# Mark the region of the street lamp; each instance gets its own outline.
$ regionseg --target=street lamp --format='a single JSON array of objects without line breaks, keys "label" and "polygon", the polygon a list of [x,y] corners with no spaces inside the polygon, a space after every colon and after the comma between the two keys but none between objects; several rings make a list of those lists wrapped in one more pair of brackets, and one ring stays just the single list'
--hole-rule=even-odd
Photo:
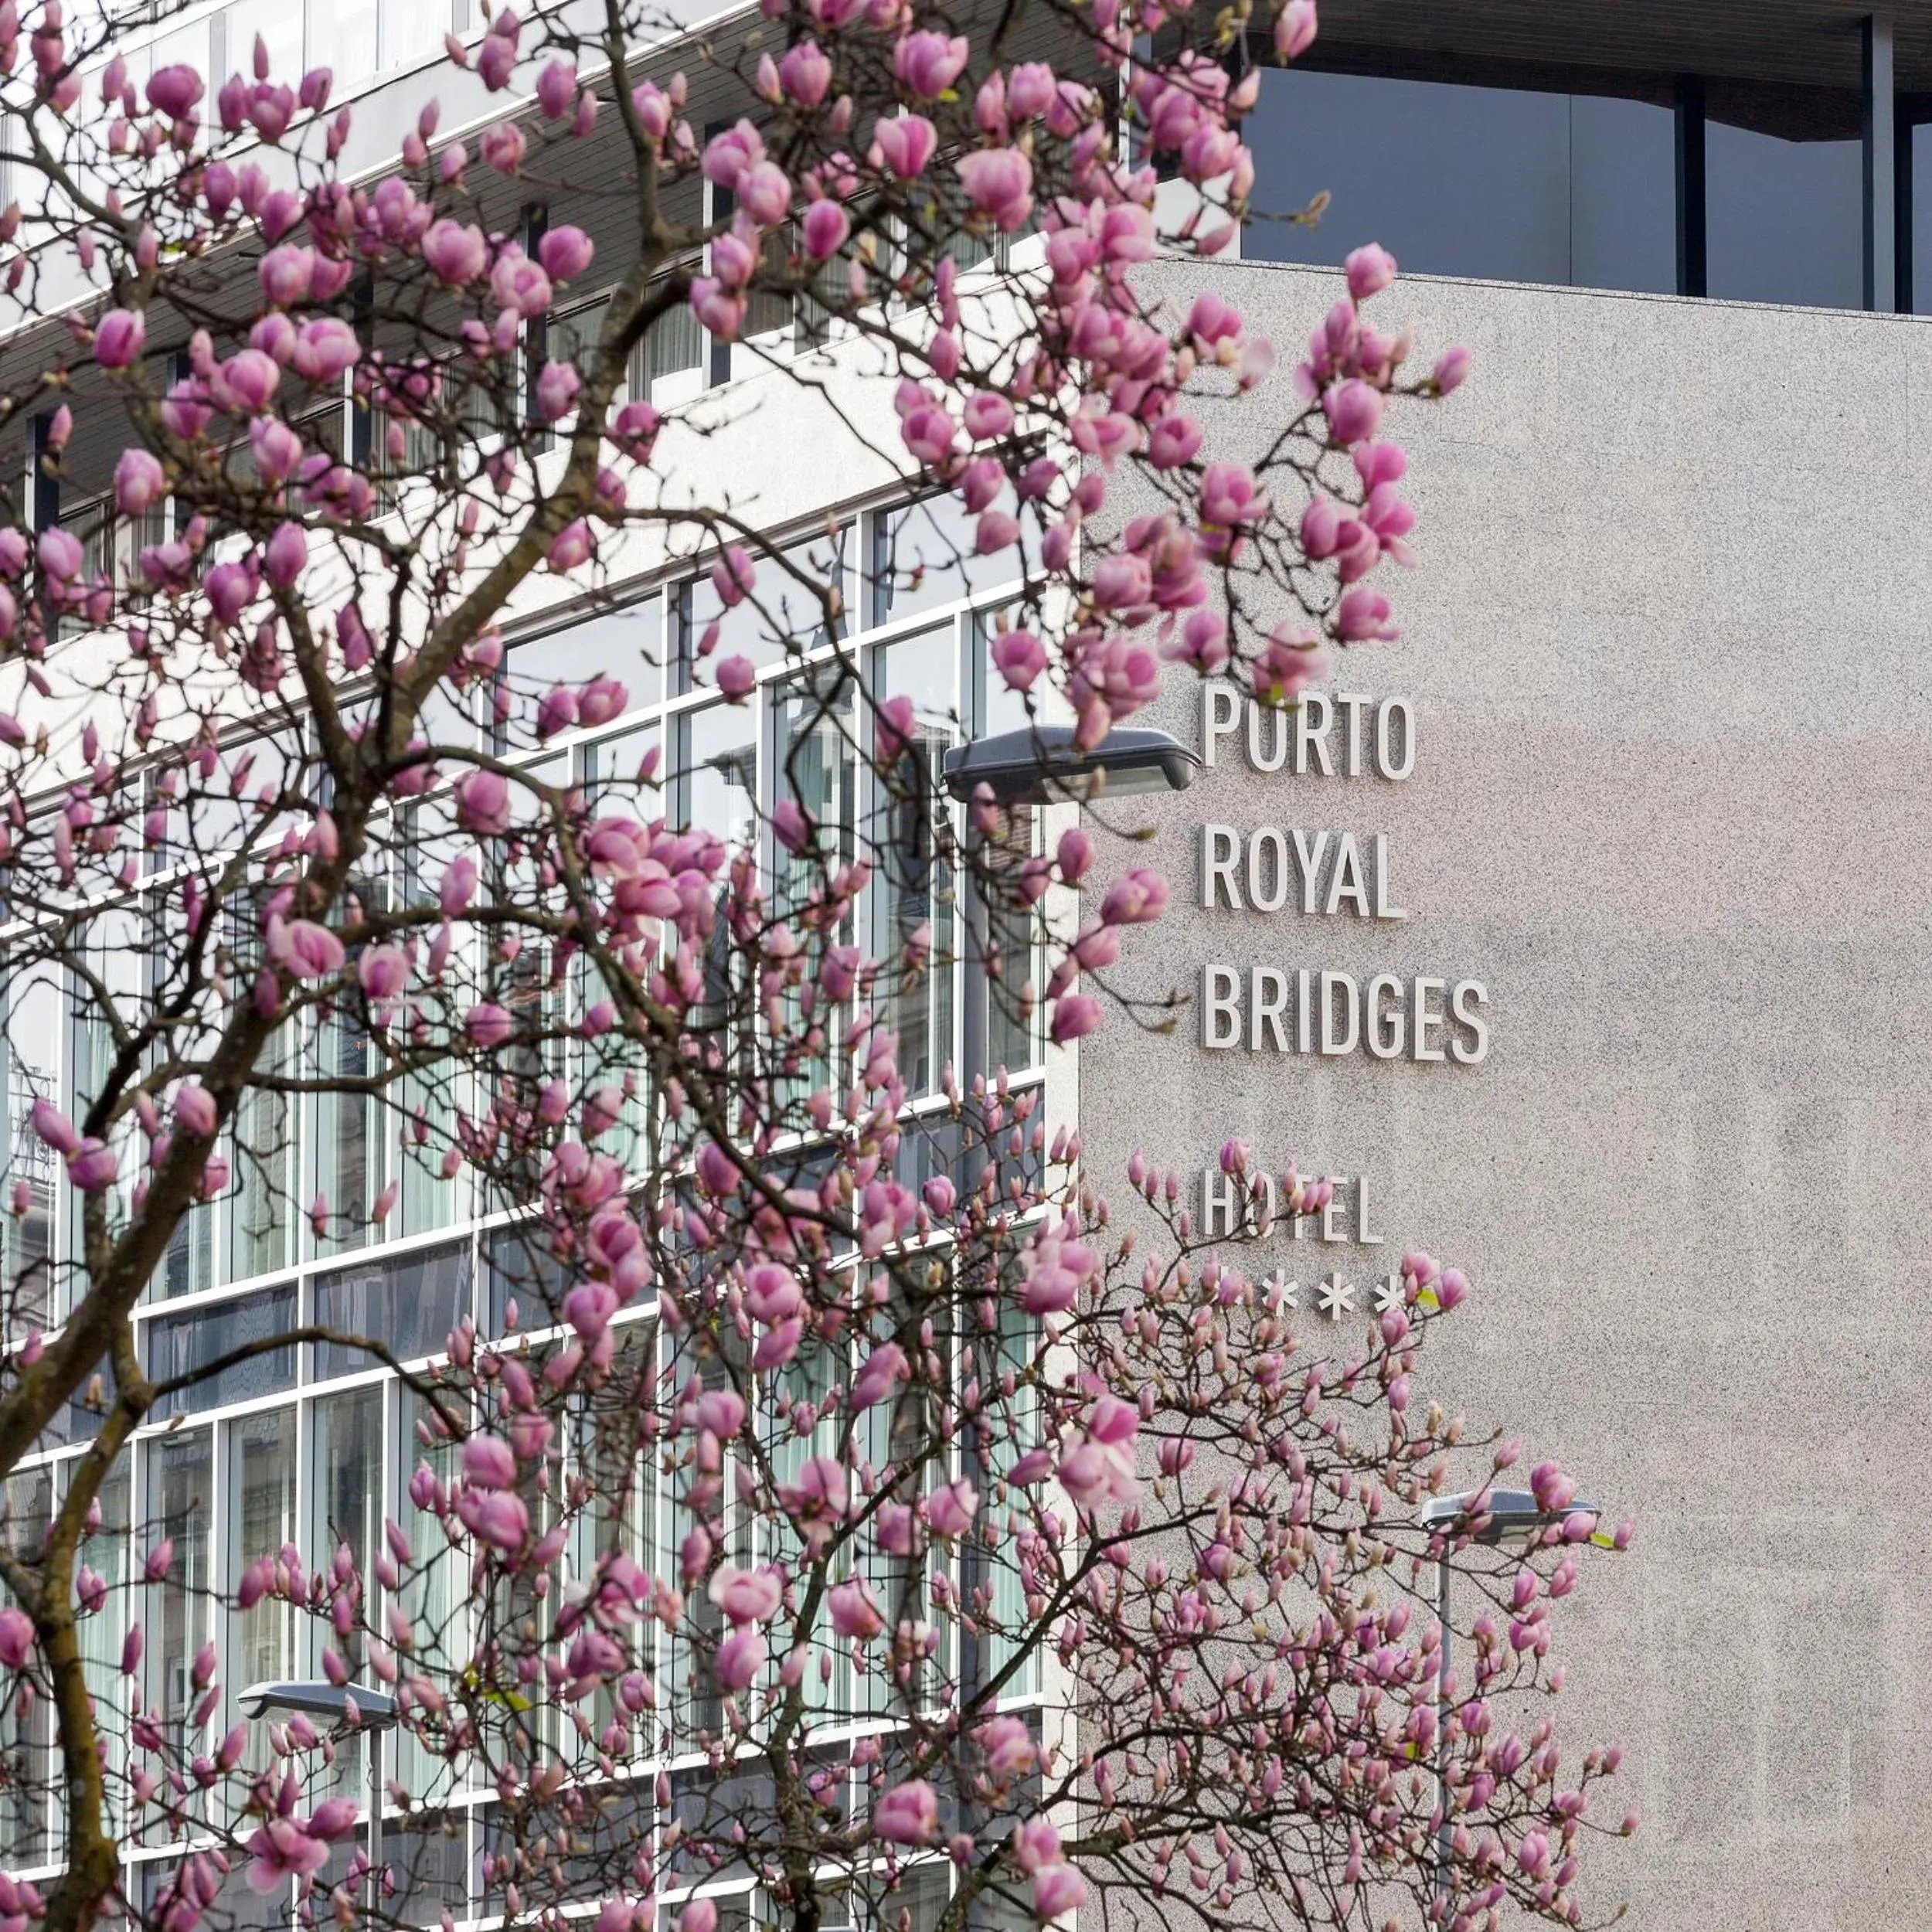
[{"label": "street lamp", "polygon": [[326,1681],[259,1682],[240,1692],[238,1702],[246,1716],[256,1719],[279,1711],[324,1718],[336,1722],[349,1722],[352,1699],[357,1722],[364,1728],[378,1731],[393,1727],[398,1718],[393,1696],[359,1685],[338,1685]]},{"label": "street lamp", "polygon": [[1199,757],[1167,733],[1146,728],[1115,729],[1092,749],[1078,747],[1073,727],[1039,724],[979,739],[946,752],[942,763],[943,783],[954,798],[966,801],[983,784],[1002,804],[1085,802],[1101,794],[1126,797],[1158,790],[1186,790],[1202,765]]},{"label": "street lamp", "polygon": [[[941,783],[953,798],[968,801],[984,789],[998,804],[1009,807],[1076,802],[1189,787],[1201,764],[1198,757],[1167,733],[1145,728],[1117,728],[1090,750],[1077,746],[1072,726],[1037,724],[980,739],[948,750],[942,760]],[[985,970],[992,951],[985,896],[971,878],[971,854],[978,849],[981,835],[969,821],[966,835],[969,858],[964,912],[968,972],[963,992],[961,1044],[967,1090],[975,1073],[986,1073],[989,987]]]},{"label": "street lamp", "polygon": [[1471,1542],[1490,1547],[1526,1543],[1543,1529],[1578,1515],[1594,1518],[1600,1513],[1591,1503],[1577,1498],[1560,1509],[1546,1509],[1531,1491],[1488,1490],[1431,1499],[1422,1509],[1417,1521],[1424,1529],[1444,1535],[1445,1548],[1435,1564],[1438,1651],[1434,1690],[1437,1720],[1437,1766],[1440,1816],[1435,1842],[1434,1887],[1438,1896],[1447,1891],[1450,1851],[1453,1839],[1447,1777],[1447,1728],[1444,1716],[1450,1648],[1448,1542],[1458,1534],[1466,1535]]},{"label": "street lamp", "polygon": [[366,1686],[354,1684],[338,1685],[328,1681],[257,1682],[238,1693],[239,1707],[250,1720],[279,1714],[298,1714],[337,1725],[350,1723],[352,1703],[355,1725],[372,1734],[368,1740],[369,1801],[369,1850],[372,1900],[380,1900],[383,1828],[379,1733],[394,1728],[400,1716],[395,1696]]}]

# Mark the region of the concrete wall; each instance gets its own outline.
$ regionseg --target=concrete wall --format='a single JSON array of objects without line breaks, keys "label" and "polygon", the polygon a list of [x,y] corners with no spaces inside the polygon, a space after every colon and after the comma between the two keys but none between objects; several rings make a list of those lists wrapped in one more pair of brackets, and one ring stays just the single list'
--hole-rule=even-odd
[{"label": "concrete wall", "polygon": [[[1197,1172],[1230,1131],[1253,1136],[1271,1163],[1369,1179],[1383,1249],[1281,1250],[1304,1284],[1332,1260],[1360,1284],[1410,1242],[1464,1266],[1476,1291],[1430,1376],[1432,1393],[1562,1459],[1610,1514],[1638,1516],[1634,1549],[1590,1566],[1578,1607],[1557,1626],[1571,1672],[1563,1726],[1574,1749],[1621,1737],[1628,1764],[1608,1801],[1641,1809],[1640,1837],[1595,1852],[1602,1899],[1648,1928],[1916,1928],[1932,1922],[1927,1634],[1932,1631],[1932,1407],[1924,1392],[1932,1288],[1932,617],[1923,590],[1932,544],[1932,327],[1911,320],[1417,281],[1379,298],[1385,323],[1414,319],[1427,352],[1467,341],[1477,373],[1444,410],[1403,414],[1422,569],[1397,583],[1404,641],[1350,653],[1335,685],[1417,701],[1420,759],[1410,781],[1257,776],[1237,759],[1178,799],[1132,801],[1182,900],[1198,892],[1196,828],[1204,821],[1389,833],[1402,925],[1178,907],[1135,954],[1134,987],[1196,992],[1203,961],[1477,977],[1488,985],[1492,1048],[1478,1068],[1202,1050],[1194,1015],[1165,1039],[1114,1022],[1080,1053],[1081,1111],[1090,1158],[1114,1185],[1130,1147]],[[1335,286],[1316,272],[1235,266],[1215,281],[1293,355]],[[1271,388],[1213,423],[1216,453],[1254,448],[1289,406],[1285,366]],[[1199,696],[1179,678],[1162,721],[1198,743]],[[1201,270],[1162,270],[1184,307]]]}]

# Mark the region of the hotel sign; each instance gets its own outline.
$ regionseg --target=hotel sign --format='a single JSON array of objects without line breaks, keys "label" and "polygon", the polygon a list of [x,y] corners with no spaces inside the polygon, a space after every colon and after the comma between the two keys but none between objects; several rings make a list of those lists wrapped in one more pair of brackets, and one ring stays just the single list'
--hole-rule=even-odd
[{"label": "hotel sign", "polygon": [[[1209,1050],[1288,1053],[1335,1059],[1359,1053],[1380,1060],[1475,1066],[1486,1059],[1489,1046],[1487,988],[1481,980],[1427,974],[1362,973],[1324,966],[1317,957],[1243,968],[1211,961],[1202,967],[1199,1043]],[[1354,828],[1209,824],[1199,826],[1198,904],[1202,911],[1253,912],[1389,926],[1408,918],[1397,900],[1388,834]],[[1257,705],[1226,685],[1202,685],[1202,759],[1209,770],[1242,760],[1254,772],[1405,782],[1416,768],[1417,726],[1413,702],[1399,696],[1377,700],[1365,694],[1305,692],[1294,712]]]}]

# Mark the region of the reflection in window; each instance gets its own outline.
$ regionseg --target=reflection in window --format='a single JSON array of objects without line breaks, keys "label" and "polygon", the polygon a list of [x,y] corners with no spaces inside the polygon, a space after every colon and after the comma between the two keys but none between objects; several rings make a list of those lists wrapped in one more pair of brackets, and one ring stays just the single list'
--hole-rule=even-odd
[{"label": "reflection in window", "polygon": [[1794,141],[1711,121],[1706,126],[1708,293],[1713,297],[1855,308],[1863,304],[1862,145],[1857,139]]},{"label": "reflection in window", "polygon": [[685,715],[679,722],[679,750],[676,793],[676,818],[687,828],[712,834],[731,849],[750,844],[755,829],[757,760],[756,713],[747,706],[721,706]]},{"label": "reflection in window", "polygon": [[1029,565],[1024,543],[1033,535],[1031,522],[1023,520],[1024,543],[987,556],[976,553],[977,521],[958,497],[948,492],[878,515],[872,521],[873,539],[866,572],[869,615],[873,624],[896,621],[1019,581]]},{"label": "reflection in window", "polygon": [[[443,1352],[450,1332],[470,1309],[471,1249],[467,1240],[429,1251],[360,1265],[321,1277],[314,1287],[316,1321],[340,1334],[360,1336],[384,1343],[399,1359],[406,1362]],[[376,1366],[365,1352],[341,1341],[325,1341],[316,1343],[316,1374],[325,1378]]]},{"label": "reflection in window", "polygon": [[[1670,293],[1675,287],[1675,125],[1671,111],[1648,103],[1605,97],[1264,67],[1260,99],[1244,131],[1256,162],[1253,207],[1270,217],[1288,215],[1325,189],[1334,199],[1318,226],[1257,218],[1243,233],[1243,250],[1250,258],[1334,265],[1364,241],[1379,241],[1407,270]],[[1364,151],[1359,130],[1372,123],[1379,130],[1372,153]]]},{"label": "reflection in window", "polygon": [[[38,1864],[43,1859],[43,1835],[52,1825],[49,1797],[52,1758],[51,1706],[42,1699],[15,1699],[0,1708],[0,1752],[19,1759],[22,1777],[0,1778],[0,1853],[11,1866]],[[41,1553],[53,1510],[53,1471],[43,1468],[11,1475],[0,1488],[0,1541],[17,1559],[33,1560]],[[0,1604],[12,1600],[0,1587]]]},{"label": "reflection in window", "polygon": [[147,1519],[155,1539],[172,1539],[174,1560],[165,1577],[149,1587],[147,1628],[152,1672],[151,1696],[167,1724],[184,1733],[197,1694],[192,1680],[192,1658],[209,1637],[210,1507],[213,1489],[212,1439],[207,1429],[159,1438],[149,1448]]},{"label": "reflection in window", "polygon": [[[756,581],[750,594],[730,608],[722,601],[708,572],[682,587],[679,604],[681,650],[686,689],[692,684],[691,669],[702,656],[714,663],[731,655],[743,655],[761,668],[813,650],[845,632],[845,621],[828,624],[822,592],[835,589],[843,611],[849,530],[842,525],[835,536],[821,532],[784,548],[779,558],[760,555],[747,547],[756,570]],[[707,651],[703,643],[715,624],[716,641]]]},{"label": "reflection in window", "polygon": [[0,1046],[5,1062],[7,1180],[9,1192],[24,1182],[28,1194],[26,1212],[2,1222],[9,1316],[18,1327],[44,1325],[53,1318],[51,1270],[54,1216],[60,1175],[56,1158],[32,1131],[32,1111],[36,1098],[60,1099],[58,1047],[65,1028],[59,985],[53,968],[36,965],[12,975],[5,994],[7,1021]]},{"label": "reflection in window", "polygon": [[[271,1341],[295,1325],[296,1290],[291,1286],[156,1320],[147,1327],[148,1373],[158,1382],[203,1369],[241,1346]],[[286,1342],[205,1374],[185,1388],[157,1402],[157,1416],[199,1410],[277,1392],[293,1386],[296,1375],[296,1346]]]},{"label": "reflection in window", "polygon": [[[955,633],[950,622],[877,654],[879,697],[904,697],[913,702],[915,733],[901,758],[878,773],[879,819],[869,843],[877,872],[877,951],[885,967],[886,1023],[899,1036],[898,1066],[913,1097],[932,1092],[952,1051],[954,934],[952,875],[941,851],[947,822],[939,777],[944,753],[956,741]],[[904,964],[908,944],[923,931],[925,964]]]},{"label": "reflection in window", "polygon": [[[286,1408],[240,1419],[229,1426],[230,1489],[233,1501],[233,1567],[236,1573],[261,1556],[274,1556],[286,1544],[299,1543],[302,1532],[296,1513],[295,1413]],[[235,1686],[288,1679],[295,1673],[294,1610],[285,1599],[270,1593],[234,1614],[229,1674]],[[318,1562],[329,1553],[317,1552]]]}]

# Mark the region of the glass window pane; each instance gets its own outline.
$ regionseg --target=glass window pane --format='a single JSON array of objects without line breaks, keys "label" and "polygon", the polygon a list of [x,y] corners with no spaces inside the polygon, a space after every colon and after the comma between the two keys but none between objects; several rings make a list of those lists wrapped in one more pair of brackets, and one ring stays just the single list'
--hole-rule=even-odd
[{"label": "glass window pane", "polygon": [[1002,826],[988,841],[988,860],[998,883],[990,912],[987,969],[988,981],[988,1050],[989,1072],[1003,1067],[1012,1073],[1039,1063],[1043,1046],[1038,1009],[1028,1010],[1029,993],[1037,985],[1039,954],[1037,914],[1018,898],[1018,868],[1032,854],[1036,812],[1022,805],[1005,814]]},{"label": "glass window pane", "polygon": [[1675,114],[1671,109],[1645,102],[1580,94],[1570,97],[1571,260],[1569,281],[1578,287],[1665,293],[1676,291]]},{"label": "glass window pane", "polygon": [[[313,1553],[318,1566],[329,1560],[338,1546],[346,1543],[360,1574],[381,1544],[383,1507],[382,1404],[384,1390],[371,1386],[317,1400],[314,1408],[314,1498]],[[355,1670],[362,1662],[362,1648],[359,1633],[330,1639]]]},{"label": "glass window pane", "polygon": [[[230,1425],[228,1441],[233,1550],[231,1566],[237,1573],[262,1556],[275,1557],[285,1544],[300,1543],[302,1532],[296,1514],[296,1413],[288,1409],[243,1418]],[[230,1679],[237,1690],[253,1683],[287,1679],[295,1674],[294,1607],[272,1593],[233,1614]]]},{"label": "glass window pane", "polygon": [[516,645],[509,655],[509,670],[521,693],[540,692],[557,682],[578,686],[601,675],[616,679],[626,686],[631,708],[656,702],[661,692],[663,656],[661,600],[655,594],[618,609],[600,612]]},{"label": "glass window pane", "polygon": [[[346,1087],[318,1094],[315,1103],[318,1187],[327,1202],[328,1236],[318,1244],[323,1252],[352,1250],[364,1246],[369,1236],[369,1213],[382,1184],[379,1178],[382,1148],[374,1128],[374,1107],[368,1094]],[[349,1015],[339,1012],[331,1015],[315,1032],[315,1049],[321,1078],[348,1082],[365,1080],[372,1070],[367,1036]]]},{"label": "glass window pane", "polygon": [[[38,1864],[49,1853],[46,1836],[54,1824],[51,1798],[55,1774],[50,1706],[43,1699],[18,1698],[0,1707],[0,1752],[5,1753],[10,1775],[0,1781],[0,1845],[9,1866]],[[0,1541],[13,1556],[29,1563],[39,1556],[55,1506],[52,1470],[43,1468],[11,1475],[0,1487]],[[0,1604],[10,1601],[9,1594],[0,1586]]]},{"label": "glass window pane", "polygon": [[[689,668],[701,653],[713,664],[732,655],[743,655],[760,668],[811,651],[847,631],[844,617],[849,529],[842,525],[835,535],[821,532],[784,549],[781,559],[752,553],[756,578],[750,595],[727,608],[707,573],[683,586],[681,598],[682,655],[687,689],[690,685]],[[827,626],[821,590],[837,590],[842,615],[836,625]],[[715,623],[717,638],[709,651],[702,651],[702,641]]]},{"label": "glass window pane", "polygon": [[633,355],[631,376],[631,391],[663,404],[668,404],[691,388],[705,361],[705,340],[702,329],[688,302],[679,302],[663,312],[650,326]]},{"label": "glass window pane", "polygon": [[[1264,67],[1260,101],[1245,130],[1257,168],[1253,207],[1276,216],[1300,209],[1325,188],[1334,198],[1317,227],[1257,220],[1243,234],[1243,252],[1254,258],[1334,264],[1366,240],[1379,241],[1407,270],[1563,284],[1570,280],[1567,96]],[[1362,141],[1359,131],[1372,124],[1378,131],[1372,144]]]},{"label": "glass window pane", "polygon": [[677,821],[692,830],[713,833],[729,848],[748,844],[754,833],[757,765],[757,712],[752,706],[722,706],[685,714],[678,720],[679,751],[675,796]]},{"label": "glass window pane", "polygon": [[410,0],[386,0],[380,10],[380,59],[384,70],[423,58],[440,49],[449,21],[447,8],[410,3]]},{"label": "glass window pane", "polygon": [[[168,1379],[206,1366],[247,1343],[273,1340],[295,1325],[296,1291],[292,1286],[156,1320],[147,1327],[148,1372],[157,1381]],[[277,1393],[294,1386],[296,1372],[296,1345],[286,1342],[207,1375],[156,1403],[158,1417],[199,1410]]]},{"label": "glass window pane", "polygon": [[[400,1360],[408,1361],[444,1352],[450,1331],[470,1309],[471,1250],[468,1240],[403,1258],[369,1263],[320,1278],[315,1285],[316,1320],[321,1326],[384,1342]],[[317,1376],[334,1376],[376,1366],[363,1350],[332,1340],[316,1344]]]},{"label": "glass window pane", "polygon": [[230,1130],[234,1175],[228,1199],[228,1278],[240,1280],[287,1268],[294,1260],[294,1141],[292,1107],[286,1094],[250,1089],[240,1101]]},{"label": "glass window pane", "polygon": [[5,994],[7,1023],[0,1044],[6,1069],[6,1179],[9,1191],[24,1182],[29,1192],[26,1211],[2,1221],[8,1300],[17,1321],[24,1326],[43,1326],[53,1318],[51,1267],[60,1168],[54,1155],[32,1131],[32,1111],[36,1098],[61,1099],[58,1050],[63,1029],[62,1004],[56,978],[51,968],[36,966],[12,975]]},{"label": "glass window pane", "polygon": [[[467,1609],[470,1569],[460,1552],[451,1547],[433,1509],[411,1509],[408,1529],[417,1554],[417,1568],[400,1592],[403,1604],[413,1625],[417,1653],[434,1669],[448,1671],[469,1654]],[[403,1415],[408,1424],[405,1468],[427,1467],[444,1485],[453,1484],[458,1472],[458,1450],[428,1403],[405,1392]],[[417,1801],[434,1804],[448,1791],[451,1774],[444,1759],[410,1733],[402,1736],[398,1752],[402,1781]],[[419,1423],[428,1430],[432,1439],[426,1447],[417,1432]]]},{"label": "glass window pane", "polygon": [[[1253,219],[1242,239],[1248,257],[1335,265],[1361,243],[1379,241],[1407,270],[1668,292],[1675,277],[1674,116],[1666,107],[1607,97],[1264,68],[1260,99],[1245,130],[1257,165]],[[1315,227],[1282,219],[1326,189],[1333,199]],[[1371,124],[1379,131],[1369,152],[1359,132]]]},{"label": "glass window pane", "polygon": [[838,664],[788,689],[778,706],[772,798],[797,805],[815,833],[817,855],[778,853],[780,904],[798,904],[821,876],[825,862],[849,860],[853,851],[856,757],[854,677],[849,667]]},{"label": "glass window pane", "polygon": [[379,52],[377,0],[330,0],[330,4],[317,10],[318,62],[332,68],[335,91],[338,96],[377,71]]},{"label": "glass window pane", "polygon": [[980,556],[975,549],[978,522],[957,497],[947,493],[879,514],[873,518],[872,553],[868,568],[868,614],[873,624],[896,621],[1018,582],[1029,567],[1032,542],[1036,534],[1030,519],[1022,520],[1025,541],[990,556]]},{"label": "glass window pane", "polygon": [[883,967],[881,980],[886,1024],[899,1036],[898,1066],[913,1097],[935,1090],[943,1066],[953,1056],[954,960],[954,880],[943,849],[950,828],[939,780],[944,753],[956,742],[956,631],[951,621],[875,654],[879,698],[909,697],[913,706],[915,733],[903,756],[876,771],[877,815],[866,845],[876,869],[877,917],[875,944]]},{"label": "glass window pane", "polygon": [[[271,79],[292,86],[299,81],[304,70],[304,6],[300,0],[236,0],[224,15],[228,68],[252,74],[253,45],[259,35],[268,51]],[[206,60],[205,45],[199,60]]]},{"label": "glass window pane", "polygon": [[172,1540],[174,1559],[165,1577],[150,1587],[147,1624],[151,1667],[150,1696],[167,1725],[184,1734],[197,1695],[192,1681],[192,1661],[210,1634],[212,1437],[204,1429],[162,1437],[149,1446],[147,1524],[154,1538]]},{"label": "glass window pane", "polygon": [[[125,1753],[127,1689],[118,1670],[129,1617],[128,1590],[131,1580],[130,1474],[125,1458],[100,1485],[100,1526],[83,1543],[81,1560],[104,1581],[108,1593],[101,1607],[79,1625],[80,1641],[90,1689],[97,1699],[97,1718],[112,1752]],[[117,1786],[111,1784],[111,1817],[121,1818],[124,1803]]]},{"label": "glass window pane", "polygon": [[1792,141],[1712,121],[1706,127],[1708,291],[1713,297],[1858,308],[1862,301],[1862,148],[1857,140]]}]

